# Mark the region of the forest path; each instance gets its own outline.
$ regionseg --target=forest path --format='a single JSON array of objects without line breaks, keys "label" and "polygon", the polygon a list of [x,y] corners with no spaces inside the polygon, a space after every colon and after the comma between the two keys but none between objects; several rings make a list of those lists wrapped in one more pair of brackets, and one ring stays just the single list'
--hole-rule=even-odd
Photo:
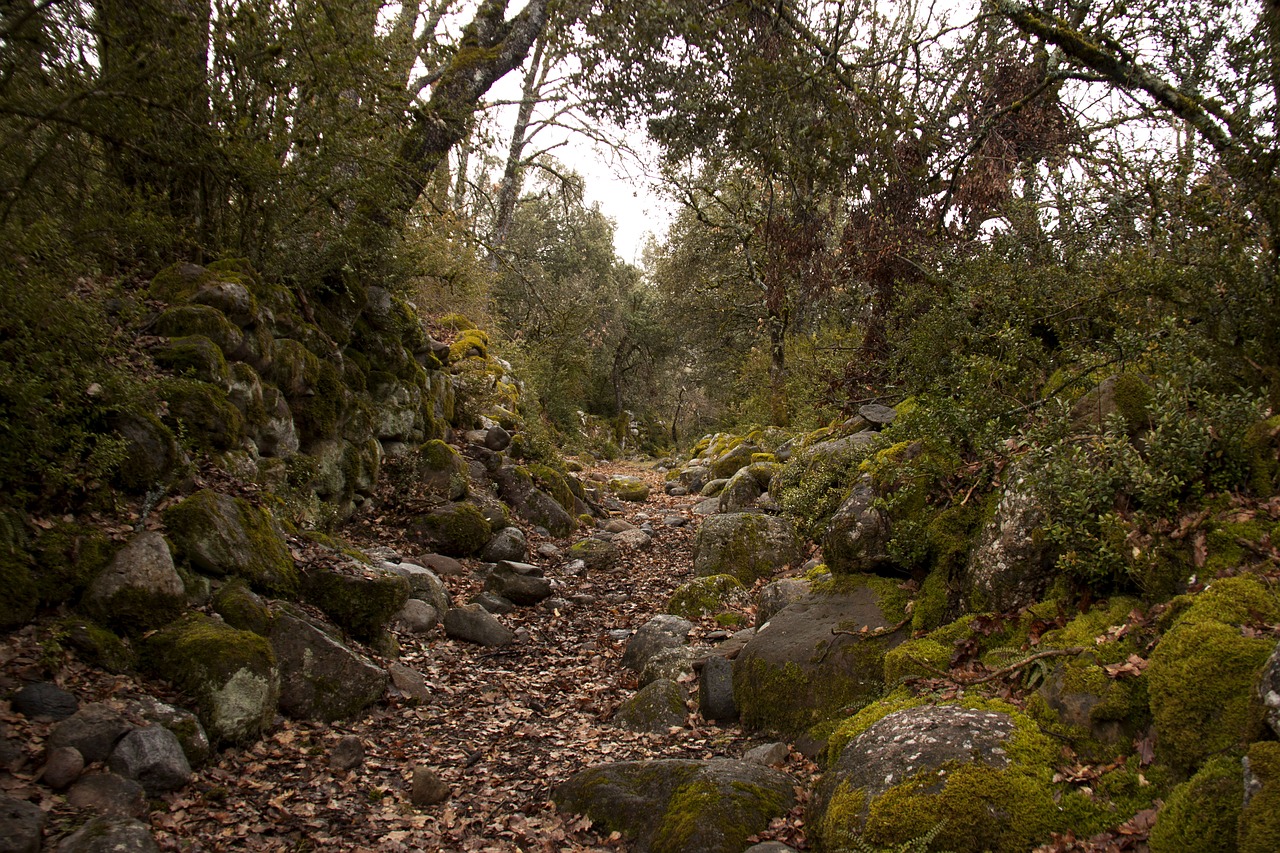
[{"label": "forest path", "polygon": [[[644,503],[629,503],[615,516],[636,525],[651,524],[654,543],[644,550],[625,550],[616,569],[579,576],[564,571],[566,559],[538,560],[556,586],[556,597],[579,599],[562,611],[532,606],[499,618],[520,636],[512,646],[492,649],[448,639],[439,627],[425,635],[400,635],[400,661],[424,674],[431,696],[423,702],[394,698],[374,706],[356,720],[330,724],[283,721],[257,744],[225,750],[197,771],[189,786],[153,804],[147,819],[162,850],[527,851],[627,850],[626,840],[595,831],[589,820],[557,812],[550,801],[554,787],[587,766],[624,759],[735,757],[762,741],[701,720],[692,699],[685,725],[662,734],[633,733],[611,723],[614,710],[637,689],[636,675],[618,665],[630,633],[664,609],[674,589],[692,577],[692,554],[698,519],[691,509],[700,498],[665,496],[660,473],[632,465],[605,464],[583,474],[641,476],[651,484],[651,496]],[[74,665],[59,678],[86,701],[124,702],[138,692],[166,696],[164,686]],[[451,790],[449,799],[419,810],[410,802],[412,771],[419,765],[432,769]],[[335,745],[352,735],[364,745],[364,762],[351,771],[337,770],[329,763]],[[344,532],[357,544],[400,547],[395,531],[371,522]],[[85,819],[57,796],[49,799],[51,841]],[[455,604],[466,603],[481,587],[470,559],[467,574],[444,578]],[[32,631],[29,642],[10,647],[10,662],[38,659],[40,651]],[[696,624],[689,641],[696,644],[719,627],[710,617]],[[802,836],[795,823],[777,830],[794,845]],[[690,520],[682,527],[663,522],[676,515]],[[530,553],[547,540],[530,536]],[[552,541],[565,552],[574,538]]]}]

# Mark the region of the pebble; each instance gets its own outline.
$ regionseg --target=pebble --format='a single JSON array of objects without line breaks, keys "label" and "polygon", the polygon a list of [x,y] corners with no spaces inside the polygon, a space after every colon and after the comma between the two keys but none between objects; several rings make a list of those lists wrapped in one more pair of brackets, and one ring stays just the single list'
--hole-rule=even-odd
[{"label": "pebble", "polygon": [[349,735],[342,738],[335,746],[330,755],[329,765],[337,770],[346,771],[357,768],[364,762],[365,752],[363,744],[359,737],[353,735]]},{"label": "pebble", "polygon": [[451,796],[451,789],[432,769],[423,765],[419,765],[414,768],[412,781],[411,800],[415,807],[422,808],[438,804],[443,802]]}]

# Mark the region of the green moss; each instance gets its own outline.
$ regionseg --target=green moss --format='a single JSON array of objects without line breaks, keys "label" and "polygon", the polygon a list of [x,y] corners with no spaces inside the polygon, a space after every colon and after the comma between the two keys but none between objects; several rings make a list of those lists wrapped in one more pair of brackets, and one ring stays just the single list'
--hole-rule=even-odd
[{"label": "green moss", "polygon": [[1151,853],[1183,853],[1187,851],[1222,851],[1236,849],[1237,830],[1244,794],[1241,763],[1239,757],[1223,755],[1212,758],[1191,779],[1175,788],[1162,809],[1150,834],[1149,842]]},{"label": "green moss", "polygon": [[913,676],[921,676],[930,677],[936,675],[936,671],[948,671],[953,648],[928,638],[921,638],[907,641],[885,654],[884,679],[886,688],[893,689],[902,679]]},{"label": "green moss", "polygon": [[186,337],[174,338],[151,351],[156,364],[166,370],[206,382],[226,386],[230,384],[230,372],[223,353],[212,340],[202,335],[191,335]]},{"label": "green moss", "polygon": [[269,636],[274,617],[270,610],[261,599],[256,596],[242,580],[234,579],[222,585],[213,598],[212,607],[229,625],[240,630],[247,630],[262,636]]},{"label": "green moss", "polygon": [[204,305],[181,305],[167,310],[157,318],[152,328],[155,334],[174,339],[182,339],[190,337],[202,337],[209,340],[224,354],[236,351],[243,341],[243,332],[216,308]]},{"label": "green moss", "polygon": [[1129,371],[1115,377],[1113,392],[1116,410],[1124,420],[1130,434],[1135,434],[1150,425],[1150,408],[1154,400],[1154,393],[1148,380],[1136,372]]},{"label": "green moss", "polygon": [[35,618],[40,595],[31,568],[31,563],[26,554],[16,549],[4,548],[0,550],[0,588],[5,589],[5,594],[0,600],[0,630],[10,630],[23,626]]},{"label": "green moss", "polygon": [[1253,696],[1253,685],[1259,672],[1273,650],[1276,643],[1243,637],[1237,627],[1210,619],[1180,622],[1164,635],[1151,656],[1147,676],[1149,680],[1150,704],[1160,755],[1165,762],[1188,773],[1195,770],[1209,756],[1242,746],[1256,737],[1262,726],[1262,709]]},{"label": "green moss", "polygon": [[1139,608],[1141,603],[1136,599],[1123,596],[1117,596],[1074,618],[1063,628],[1046,632],[1042,637],[1040,645],[1046,648],[1069,648],[1079,646],[1089,649],[1099,663],[1106,664],[1119,662],[1138,651],[1132,640],[1121,642],[1099,642],[1100,638],[1106,637],[1109,629],[1127,623],[1130,612]]},{"label": "green moss", "polygon": [[[152,298],[170,303],[188,300],[203,287],[226,278],[211,267],[206,269],[189,263],[176,263],[160,271],[151,281],[148,292]],[[235,270],[227,270],[233,274]]]},{"label": "green moss", "polygon": [[113,673],[129,672],[136,664],[136,656],[130,647],[117,635],[91,620],[75,617],[68,617],[55,622],[54,633],[61,643],[74,647],[85,662]]},{"label": "green moss", "polygon": [[731,575],[721,574],[695,579],[679,587],[673,594],[667,605],[666,612],[686,618],[693,619],[724,610],[730,602],[739,601],[745,597],[746,590],[742,583]]},{"label": "green moss", "polygon": [[846,595],[863,588],[869,588],[875,593],[877,601],[886,622],[890,624],[896,624],[905,620],[909,601],[909,593],[899,581],[880,576],[869,574],[851,574],[847,575],[830,575],[812,582],[811,591],[816,594],[825,595]]},{"label": "green moss", "polygon": [[561,473],[547,465],[531,461],[527,466],[529,472],[540,487],[554,498],[558,504],[570,513],[574,513],[576,505],[574,493],[566,479]]},{"label": "green moss", "polygon": [[166,679],[196,701],[199,717],[212,738],[220,742],[242,743],[254,739],[273,722],[279,689],[275,658],[268,640],[251,632],[236,630],[215,619],[196,613],[191,614],[150,636],[144,644],[143,662],[154,674]]},{"label": "green moss", "polygon": [[437,323],[442,327],[456,331],[476,330],[475,324],[471,320],[461,313],[450,313],[438,318]]},{"label": "green moss", "polygon": [[1249,465],[1249,484],[1254,494],[1264,498],[1273,495],[1280,487],[1280,424],[1280,414],[1254,424],[1247,431],[1243,444],[1243,449]]},{"label": "green moss", "polygon": [[163,518],[176,554],[200,570],[216,576],[230,575],[243,578],[252,586],[272,594],[287,597],[297,595],[299,577],[290,552],[270,514],[241,498],[220,495],[207,488],[164,510]]},{"label": "green moss", "polygon": [[491,535],[489,521],[473,504],[462,502],[449,504],[433,510],[421,518],[419,527],[436,545],[442,554],[465,557],[478,553],[488,541]]},{"label": "green moss", "polygon": [[948,575],[945,570],[935,568],[926,577],[914,602],[912,612],[912,631],[930,631],[942,625],[950,608]]},{"label": "green moss", "polygon": [[290,400],[290,406],[299,435],[304,441],[314,441],[338,436],[341,424],[341,418],[348,409],[350,394],[343,383],[341,375],[336,367],[328,361],[321,361],[316,375],[313,394]]},{"label": "green moss", "polygon": [[304,594],[307,600],[322,610],[349,634],[366,643],[374,642],[383,634],[387,626],[408,599],[411,591],[407,580],[397,575],[384,574],[371,577],[346,575],[330,571],[316,571],[308,573],[304,579]]},{"label": "green moss", "polygon": [[653,853],[678,853],[689,850],[693,841],[708,834],[708,821],[715,825],[714,836],[723,839],[723,849],[744,849],[751,834],[767,826],[770,818],[786,812],[786,802],[780,794],[742,782],[733,782],[735,796],[727,799],[720,786],[709,780],[695,780],[676,790],[668,804],[650,847]]},{"label": "green moss", "polygon": [[489,338],[487,334],[481,330],[472,328],[461,331],[450,346],[449,353],[449,362],[453,364],[468,358],[488,359]]},{"label": "green moss", "polygon": [[160,381],[157,389],[159,397],[168,405],[168,416],[166,421],[191,447],[203,451],[223,451],[237,448],[244,439],[244,419],[240,412],[229,400],[225,390],[215,385],[190,379],[174,378]]},{"label": "green moss", "polygon": [[1250,793],[1249,803],[1242,809],[1238,826],[1239,853],[1273,853],[1280,848],[1280,743],[1268,741],[1253,744],[1249,749],[1246,759],[1251,773],[1259,787]]},{"label": "green moss", "polygon": [[850,828],[862,825],[867,808],[867,796],[864,788],[853,788],[846,782],[842,781],[837,786],[828,802],[817,829],[825,847],[834,850],[842,850],[851,849],[858,839]]},{"label": "green moss", "polygon": [[1280,621],[1280,596],[1262,580],[1252,574],[1216,580],[1202,592],[1197,595],[1187,597],[1181,602],[1175,602],[1175,606],[1190,600],[1190,606],[1179,614],[1177,621],[1187,623],[1211,620],[1237,626],[1243,625],[1252,620],[1269,623]]}]

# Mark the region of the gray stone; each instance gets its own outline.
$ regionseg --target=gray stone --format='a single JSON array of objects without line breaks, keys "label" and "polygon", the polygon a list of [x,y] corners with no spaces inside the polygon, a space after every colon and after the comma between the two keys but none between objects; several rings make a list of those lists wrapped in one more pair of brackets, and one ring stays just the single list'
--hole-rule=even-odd
[{"label": "gray stone", "polygon": [[833,573],[861,573],[892,569],[892,561],[888,552],[890,535],[888,515],[876,505],[878,496],[870,475],[863,475],[855,484],[849,495],[836,511],[828,524],[821,541],[824,559]]},{"label": "gray stone", "polygon": [[478,604],[490,613],[498,615],[506,615],[517,609],[515,603],[498,594],[487,591],[483,591],[472,598],[472,604]]},{"label": "gray stone", "polygon": [[706,719],[718,722],[731,722],[738,719],[739,713],[733,692],[733,663],[724,657],[717,654],[707,658],[702,667],[699,683],[699,707],[701,715]]},{"label": "gray stone", "polygon": [[621,500],[631,502],[643,502],[649,497],[650,487],[644,480],[635,476],[620,476],[610,478],[607,483],[608,490]]},{"label": "gray stone", "polygon": [[59,853],[158,853],[159,849],[147,825],[133,818],[113,816],[100,816],[94,818],[74,833],[61,841],[57,849]]},{"label": "gray stone", "polygon": [[676,497],[683,497],[689,495],[689,489],[676,483],[668,483],[665,487],[665,491],[669,496]]},{"label": "gray stone", "polygon": [[270,641],[278,662],[280,681],[279,707],[282,712],[297,719],[331,722],[352,717],[382,697],[387,685],[387,675],[384,670],[364,659],[342,643],[303,620],[281,613],[273,626]]},{"label": "gray stone", "polygon": [[783,843],[774,841],[768,841],[753,845],[745,850],[744,853],[797,853],[794,849]]},{"label": "gray stone", "polygon": [[598,534],[574,543],[569,549],[568,556],[572,559],[581,559],[589,571],[607,571],[615,567],[620,558],[620,550],[617,545]]},{"label": "gray stone", "polygon": [[363,743],[358,736],[349,735],[342,738],[331,751],[329,758],[330,767],[342,771],[347,771],[357,768],[364,762],[365,752]]},{"label": "gray stone", "polygon": [[859,408],[858,415],[869,423],[879,427],[887,426],[896,420],[896,412],[894,408],[878,404],[866,404]]},{"label": "gray stone", "polygon": [[85,767],[85,761],[79,750],[73,747],[60,747],[49,750],[45,765],[40,773],[41,780],[55,790],[61,790],[69,786],[79,778]]},{"label": "gray stone", "polygon": [[631,524],[623,519],[617,518],[611,518],[599,521],[597,527],[606,532],[616,534],[637,529],[636,525]]},{"label": "gray stone", "polygon": [[577,521],[554,498],[537,488],[531,475],[525,470],[507,463],[499,468],[492,474],[501,495],[515,513],[530,523],[547,529],[552,535],[560,537],[569,535],[577,526]]},{"label": "gray stone", "polygon": [[690,519],[683,516],[667,516],[663,518],[663,524],[668,527],[677,528],[685,527],[690,523]]},{"label": "gray stone", "polygon": [[752,471],[752,465],[734,474],[719,494],[719,512],[727,514],[741,512],[753,506],[764,491],[757,478]]},{"label": "gray stone", "polygon": [[545,609],[551,612],[563,612],[569,609],[572,604],[569,600],[557,597],[552,597],[541,602],[541,606]]},{"label": "gray stone", "polygon": [[87,763],[105,761],[118,741],[132,728],[120,713],[102,703],[93,703],[83,707],[74,714],[55,725],[50,734],[47,746],[52,749],[63,747],[75,747]]},{"label": "gray stone", "polygon": [[423,765],[417,765],[413,771],[411,793],[411,803],[418,808],[424,808],[442,803],[451,796],[451,788],[432,769]]},{"label": "gray stone", "polygon": [[397,614],[395,618],[395,626],[400,630],[407,633],[418,634],[427,633],[438,624],[440,619],[439,614],[435,607],[419,599],[410,598]]},{"label": "gray stone", "polygon": [[710,473],[713,478],[722,479],[731,478],[735,473],[751,464],[753,455],[762,452],[761,446],[750,443],[741,443],[721,455],[711,462]]},{"label": "gray stone", "polygon": [[186,710],[159,701],[151,697],[143,697],[139,712],[144,719],[151,723],[163,726],[176,736],[190,765],[195,768],[208,759],[212,750],[207,734],[196,715]]},{"label": "gray stone", "polygon": [[709,498],[713,497],[718,498],[729,483],[729,478],[721,478],[707,481],[699,491],[700,496]]},{"label": "gray stone", "polygon": [[[801,733],[820,721],[834,717],[846,706],[860,707],[880,695],[883,689],[883,655],[910,635],[907,625],[887,633],[873,633],[892,627],[881,608],[879,595],[873,585],[865,582],[838,593],[813,593],[783,608],[747,642],[734,663],[735,696],[746,728],[773,730],[788,735]],[[866,637],[858,633],[862,627],[868,628]]]},{"label": "gray stone", "polygon": [[198,570],[215,577],[240,576],[255,588],[286,596],[296,593],[299,583],[298,572],[282,532],[270,514],[242,499],[204,489],[165,510],[163,514],[168,533],[179,553]]},{"label": "gray stone", "polygon": [[711,497],[703,500],[694,505],[691,511],[696,515],[703,516],[712,516],[719,512],[719,497]]},{"label": "gray stone", "polygon": [[35,804],[0,793],[0,853],[39,853],[42,843],[43,831],[46,818],[44,812]]},{"label": "gray stone", "polygon": [[756,747],[746,752],[743,756],[743,760],[769,766],[784,765],[790,754],[790,750],[786,743],[775,742]]},{"label": "gray stone", "polygon": [[642,529],[633,529],[617,534],[614,538],[614,543],[622,547],[634,550],[648,550],[653,544],[652,532]]},{"label": "gray stone", "polygon": [[44,682],[29,684],[20,689],[11,699],[11,709],[31,719],[43,719],[56,721],[65,719],[76,713],[79,708],[79,701],[73,694],[53,684]]},{"label": "gray stone", "polygon": [[521,564],[504,561],[499,563],[487,575],[483,587],[484,591],[490,592],[507,599],[518,606],[532,606],[551,596],[553,591],[550,581],[545,578],[524,573],[518,568]]},{"label": "gray stone", "polygon": [[67,795],[69,804],[75,808],[90,810],[100,814],[133,817],[137,817],[145,813],[147,805],[144,790],[139,783],[112,773],[102,773],[83,776],[71,787]]},{"label": "gray stone", "polygon": [[542,543],[537,546],[535,552],[538,557],[549,560],[559,559],[562,555],[561,549],[552,543]]},{"label": "gray stone", "polygon": [[621,661],[621,666],[639,673],[651,657],[661,650],[683,645],[693,626],[689,620],[667,614],[656,615],[638,629],[629,641]]},{"label": "gray stone", "polygon": [[793,522],[785,518],[754,513],[735,513],[709,517],[703,523],[695,542],[694,571],[697,576],[731,574],[747,586],[787,566],[799,565],[803,556]]},{"label": "gray stone", "polygon": [[421,673],[414,669],[398,662],[389,663],[387,670],[392,682],[393,687],[407,698],[419,702],[425,702],[430,699],[431,695],[430,689],[425,677]]},{"label": "gray stone", "polygon": [[1014,475],[1006,480],[1005,490],[997,505],[994,518],[983,526],[974,545],[963,580],[963,597],[966,608],[974,612],[1015,610],[1039,601],[1057,575],[1055,553],[1044,537],[1035,535],[1045,518],[1044,510],[1030,482],[1024,476]]},{"label": "gray stone", "polygon": [[757,605],[756,628],[764,625],[778,612],[788,605],[808,595],[811,587],[810,582],[802,578],[783,578],[766,585],[761,591]]},{"label": "gray stone", "polygon": [[456,559],[442,554],[427,554],[418,559],[418,563],[439,575],[458,576],[466,574],[466,567]]},{"label": "gray stone", "polygon": [[676,680],[693,673],[696,651],[686,646],[675,646],[657,651],[646,660],[639,675],[639,683],[642,687],[656,680]]},{"label": "gray stone", "polygon": [[[433,606],[439,615],[445,613],[451,605],[448,589],[436,572],[431,569],[408,562],[395,563],[385,562],[381,567],[404,578],[409,582],[410,596],[424,601]],[[465,571],[461,565],[457,563],[457,572],[449,573],[460,574]],[[451,558],[441,557],[438,559],[456,563]]]},{"label": "gray stone", "polygon": [[485,447],[492,451],[499,452],[506,450],[511,444],[512,437],[509,432],[499,425],[494,425],[487,430],[484,435],[483,443]]},{"label": "gray stone", "polygon": [[668,853],[742,853],[749,837],[766,829],[774,818],[784,816],[795,803],[793,779],[780,771],[747,762],[727,760],[697,761],[672,759],[666,760],[623,762],[593,767],[576,774],[555,790],[553,797],[561,811],[586,814],[594,820],[617,829],[634,842],[637,853],[659,850]]},{"label": "gray stone", "polygon": [[526,558],[528,550],[527,541],[524,532],[515,526],[504,528],[496,533],[483,548],[479,557],[486,562],[515,561],[521,561]]},{"label": "gray stone", "polygon": [[149,727],[134,729],[122,738],[111,754],[109,764],[111,770],[122,777],[135,780],[141,784],[148,795],[155,796],[182,788],[191,780],[192,772],[180,742],[174,734],[162,726],[155,725]]},{"label": "gray stone", "polygon": [[515,634],[480,605],[472,604],[453,608],[445,616],[444,625],[446,634],[451,638],[479,644],[488,647],[498,647],[508,645],[515,641]]},{"label": "gray stone", "polygon": [[683,727],[685,720],[684,690],[676,682],[666,679],[657,679],[644,686],[633,696],[622,703],[615,716],[615,721],[619,726],[633,731],[665,733],[672,727]]},{"label": "gray stone", "polygon": [[177,572],[167,542],[159,533],[148,531],[137,536],[118,552],[106,569],[97,575],[86,591],[84,601],[88,611],[106,624],[137,634],[158,627],[176,618],[185,606],[185,587]]}]

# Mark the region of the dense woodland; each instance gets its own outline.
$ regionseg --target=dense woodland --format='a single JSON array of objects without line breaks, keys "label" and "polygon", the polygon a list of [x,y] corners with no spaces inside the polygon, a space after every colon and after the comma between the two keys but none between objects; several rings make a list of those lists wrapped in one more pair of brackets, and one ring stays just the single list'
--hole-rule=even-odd
[{"label": "dense woodland", "polygon": [[[934,631],[965,610],[962,563],[1005,486],[1032,475],[1043,508],[1034,539],[1051,547],[1055,595],[1081,609],[1114,594],[1156,605],[1190,589],[1215,566],[1214,519],[1272,519],[1228,536],[1273,584],[1278,555],[1270,541],[1280,464],[1280,5],[1273,0],[631,1],[5,0],[0,5],[0,538],[6,583],[32,599],[0,613],[9,628],[68,601],[80,578],[42,579],[34,566],[53,519],[144,519],[214,468],[271,496],[273,511],[301,529],[333,531],[373,504],[384,450],[501,422],[544,490],[566,489],[561,451],[592,459],[707,457],[714,432],[748,436],[760,455],[841,435],[868,404],[896,409],[884,439],[836,465],[788,466],[768,487],[780,510],[815,544],[863,479],[890,529],[874,567],[941,596],[912,627]],[[623,160],[642,156],[679,212],[634,265],[615,256],[613,222],[587,198],[583,178],[557,156],[566,134],[594,140]],[[215,270],[252,297],[253,318],[232,328],[174,312],[198,290],[188,270]],[[379,426],[391,400],[436,400],[438,422],[405,404],[411,427]],[[211,403],[189,384],[213,376],[227,388]],[[1201,768],[1173,764],[1167,788]],[[282,437],[270,417],[278,409],[291,421]]]}]

